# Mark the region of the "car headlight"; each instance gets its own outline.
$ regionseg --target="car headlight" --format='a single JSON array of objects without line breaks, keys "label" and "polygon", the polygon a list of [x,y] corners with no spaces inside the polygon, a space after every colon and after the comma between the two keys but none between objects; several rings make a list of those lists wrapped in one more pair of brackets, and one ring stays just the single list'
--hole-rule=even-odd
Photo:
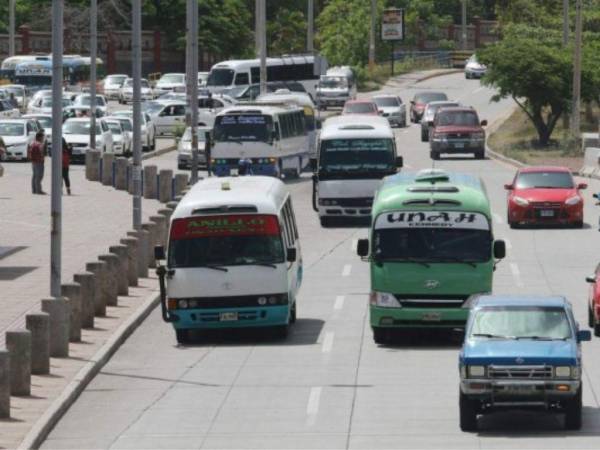
[{"label": "car headlight", "polygon": [[471,378],[476,378],[485,377],[486,371],[485,366],[480,366],[474,365],[472,366],[468,366],[468,377]]},{"label": "car headlight", "polygon": [[521,197],[515,196],[513,198],[514,203],[515,203],[520,206],[527,206],[529,205],[529,201]]},{"label": "car headlight", "polygon": [[376,291],[372,291],[370,295],[370,304],[380,307],[395,308],[401,308],[401,305],[394,295],[390,293]]},{"label": "car headlight", "polygon": [[560,378],[570,378],[572,373],[571,368],[570,366],[557,366],[554,371],[555,377]]},{"label": "car headlight", "polygon": [[438,142],[442,142],[447,141],[447,134],[439,133],[438,134],[434,134],[433,139],[433,141]]},{"label": "car headlight", "polygon": [[579,204],[582,200],[580,196],[576,195],[574,195],[566,200],[565,203],[566,205],[570,205],[571,206]]}]

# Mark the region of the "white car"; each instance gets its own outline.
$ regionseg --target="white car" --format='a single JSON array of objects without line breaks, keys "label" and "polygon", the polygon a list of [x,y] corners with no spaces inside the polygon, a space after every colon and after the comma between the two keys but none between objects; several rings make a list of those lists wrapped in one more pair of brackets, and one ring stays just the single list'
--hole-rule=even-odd
[{"label": "white car", "polygon": [[186,79],[185,74],[181,73],[168,73],[163,75],[157,82],[155,88],[157,95],[168,92],[186,92]]},{"label": "white car", "polygon": [[26,94],[26,89],[25,85],[15,84],[8,85],[4,85],[0,86],[2,91],[6,92],[8,98],[10,98],[10,94],[13,94],[18,104],[19,108],[25,108]]},{"label": "white car", "polygon": [[391,126],[406,127],[407,122],[406,117],[406,108],[400,97],[395,95],[378,95],[373,97],[372,100],[377,106],[379,114],[387,119]]},{"label": "white car", "polygon": [[[90,118],[70,118],[64,122],[62,131],[65,141],[72,146],[72,161],[84,161],[86,152],[89,148],[90,136],[90,127],[91,123]],[[106,122],[102,119],[96,119],[96,149],[104,153],[111,153],[113,150],[113,143],[112,134]]]},{"label": "white car", "polygon": [[114,115],[108,116],[103,118],[108,121],[113,120],[119,121],[121,125],[122,131],[126,136],[125,139],[129,141],[129,146],[127,151],[131,153],[133,150],[133,122],[132,118],[122,115]]},{"label": "white car", "polygon": [[38,91],[32,96],[27,104],[27,106],[26,110],[29,111],[35,102],[39,100],[40,98],[45,97],[51,97],[52,95],[52,90],[43,89]]},{"label": "white car", "polygon": [[[90,107],[91,103],[91,94],[81,94],[76,96],[73,102],[73,106],[80,107]],[[102,111],[102,115],[107,115],[108,111],[108,104],[106,98],[102,95],[96,95],[96,109]]]},{"label": "white car", "polygon": [[[191,127],[187,127],[178,145],[177,152],[178,150],[178,169],[191,169],[192,162],[191,141]],[[198,139],[198,165],[201,167],[206,167],[206,163],[207,161],[205,148],[206,140],[206,133],[210,132],[211,128],[203,127],[198,127],[197,131]]]},{"label": "white car", "polygon": [[37,127],[33,120],[29,119],[0,119],[0,134],[6,146],[6,153],[4,157],[7,160],[17,160],[28,161],[28,148],[34,140]]},{"label": "white car", "polygon": [[19,118],[21,114],[18,108],[13,105],[10,100],[6,100],[2,99],[4,100],[0,100],[0,118]]},{"label": "white car", "polygon": [[44,132],[45,140],[47,149],[49,153],[51,152],[52,140],[52,116],[49,114],[28,114],[20,117],[24,119],[29,119],[35,121],[38,125]]},{"label": "white car", "polygon": [[198,86],[201,87],[205,87],[208,79],[209,72],[198,72]]},{"label": "white car", "polygon": [[[144,151],[154,150],[156,147],[156,127],[150,116],[144,112],[141,116],[141,138],[143,149]],[[125,117],[132,119],[134,113],[130,110],[122,110],[113,112],[113,116]]]},{"label": "white car", "polygon": [[479,63],[476,57],[476,55],[472,55],[466,62],[465,69],[465,78],[467,79],[478,78],[482,78],[485,74],[488,68],[483,64]]},{"label": "white car", "polygon": [[104,120],[112,134],[113,142],[113,153],[116,155],[129,155],[131,152],[131,147],[132,145],[129,133],[124,130],[121,121],[118,119],[108,119],[104,118]]},{"label": "white car", "polygon": [[104,96],[108,99],[119,99],[121,89],[125,81],[129,78],[128,75],[120,74],[113,74],[106,77],[103,82],[103,90]]},{"label": "white car", "polygon": [[186,103],[178,101],[171,101],[169,102],[152,104],[146,111],[150,116],[156,127],[156,131],[159,136],[161,135],[174,134],[179,127],[185,126],[186,116]]},{"label": "white car", "polygon": [[[38,98],[33,102],[29,104],[28,110],[28,114],[40,114],[45,115],[52,114],[53,96],[42,96]],[[71,99],[66,98],[62,98],[62,106],[64,110],[64,108],[72,105]]]},{"label": "white car", "polygon": [[[133,101],[133,79],[129,78],[124,83],[120,90],[118,98],[120,104],[125,104]],[[141,79],[141,100],[143,101],[154,100],[154,92],[151,87],[149,83],[146,79]]]}]

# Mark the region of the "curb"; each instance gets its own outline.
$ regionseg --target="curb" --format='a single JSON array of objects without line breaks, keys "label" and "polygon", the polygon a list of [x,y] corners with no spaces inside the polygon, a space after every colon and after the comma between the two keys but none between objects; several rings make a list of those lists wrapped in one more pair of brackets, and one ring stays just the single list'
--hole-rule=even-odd
[{"label": "curb", "polygon": [[447,75],[464,72],[464,69],[448,69],[443,72],[441,72],[430,74],[416,80],[415,83],[418,83],[434,78]]},{"label": "curb", "polygon": [[[491,147],[486,143],[486,154],[492,158],[499,161],[506,163],[518,168],[525,167],[529,165],[522,162],[504,155],[491,149]],[[518,107],[519,106],[515,106],[509,112],[495,120],[493,123],[488,126],[488,133],[491,134],[495,132],[499,127],[507,121]]]},{"label": "curb", "polygon": [[141,307],[133,315],[126,319],[89,361],[75,376],[29,431],[17,449],[37,449],[44,441],[50,432],[87,386],[127,339],[148,316],[160,302],[160,294],[153,294],[146,299]]},{"label": "curb", "polygon": [[143,160],[150,159],[157,156],[173,151],[177,149],[177,145],[173,145],[168,147],[143,154],[142,155],[141,159]]}]

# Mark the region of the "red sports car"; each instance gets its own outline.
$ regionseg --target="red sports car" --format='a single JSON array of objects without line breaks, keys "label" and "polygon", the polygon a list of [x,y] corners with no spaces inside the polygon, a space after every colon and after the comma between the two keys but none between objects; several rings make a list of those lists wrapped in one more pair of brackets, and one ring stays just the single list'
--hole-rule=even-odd
[{"label": "red sports car", "polygon": [[590,285],[589,297],[588,312],[588,326],[593,329],[595,336],[600,337],[600,263],[596,268],[594,275],[585,279]]},{"label": "red sports car", "polygon": [[565,167],[542,167],[523,168],[518,171],[512,184],[504,185],[508,191],[508,213],[507,220],[511,228],[521,225],[569,225],[579,228],[583,227],[583,209],[584,201],[579,191],[588,188],[586,184],[576,184],[569,169]]}]

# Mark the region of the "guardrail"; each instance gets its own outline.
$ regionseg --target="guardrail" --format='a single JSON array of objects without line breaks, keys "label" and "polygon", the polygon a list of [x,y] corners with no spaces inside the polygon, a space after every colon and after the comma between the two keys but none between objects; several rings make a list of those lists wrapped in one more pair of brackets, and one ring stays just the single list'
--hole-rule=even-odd
[{"label": "guardrail", "polygon": [[450,67],[451,59],[451,54],[447,51],[394,51],[394,61],[399,62],[403,62],[408,60],[424,65],[432,65],[434,64],[441,67]]}]

